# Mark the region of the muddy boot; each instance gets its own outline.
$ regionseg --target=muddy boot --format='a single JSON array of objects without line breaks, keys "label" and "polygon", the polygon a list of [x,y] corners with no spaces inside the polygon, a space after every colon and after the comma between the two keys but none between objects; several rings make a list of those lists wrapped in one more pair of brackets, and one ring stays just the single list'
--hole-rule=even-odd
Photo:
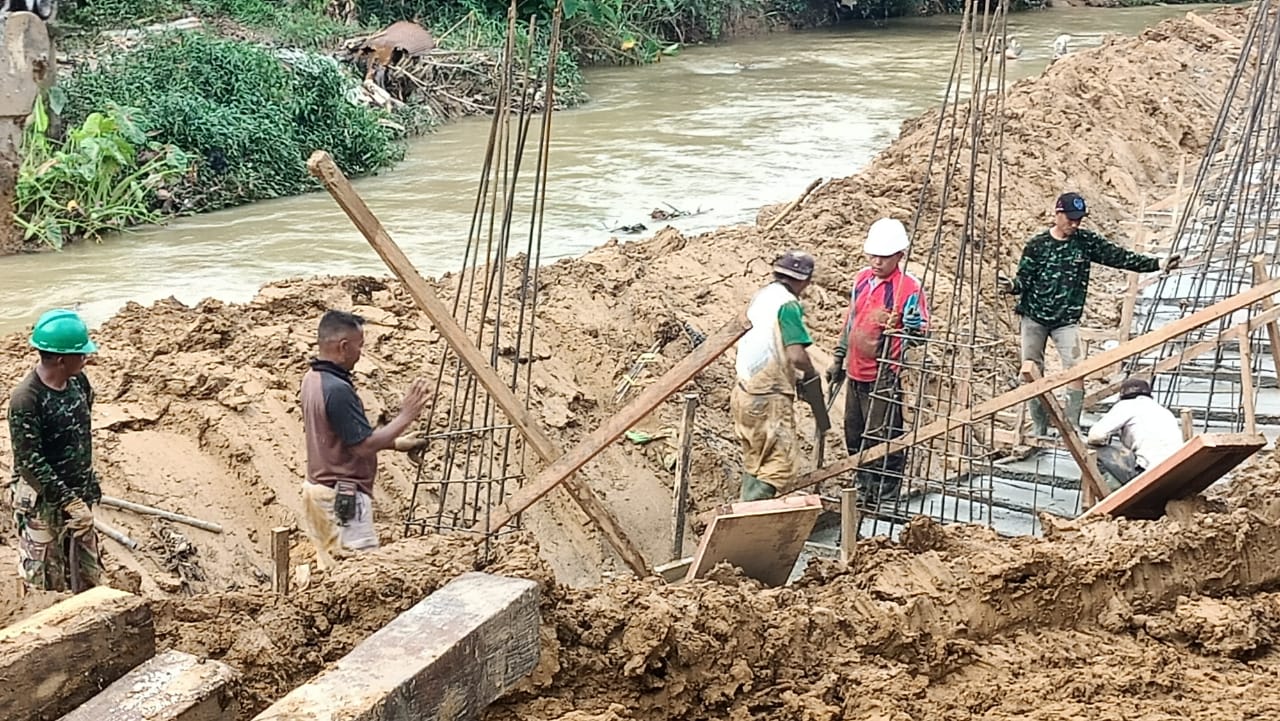
[{"label": "muddy boot", "polygon": [[1065,412],[1068,421],[1078,433],[1081,429],[1081,419],[1084,397],[1084,391],[1081,389],[1068,389],[1066,393],[1067,400]]},{"label": "muddy boot", "polygon": [[777,489],[770,484],[759,479],[753,475],[743,472],[742,474],[740,494],[741,500],[746,501],[764,500],[775,497],[777,493]]},{"label": "muddy boot", "polygon": [[1032,421],[1032,436],[1040,438],[1047,437],[1049,424],[1047,412],[1039,398],[1033,398],[1028,403],[1029,415]]}]

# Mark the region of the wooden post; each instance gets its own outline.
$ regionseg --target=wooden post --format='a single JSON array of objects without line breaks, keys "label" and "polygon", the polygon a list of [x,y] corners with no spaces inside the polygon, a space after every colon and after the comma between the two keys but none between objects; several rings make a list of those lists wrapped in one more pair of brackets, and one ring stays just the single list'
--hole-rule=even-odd
[{"label": "wooden post", "polygon": [[841,489],[841,532],[840,547],[841,561],[847,565],[851,560],[856,546],[858,531],[860,524],[860,515],[857,504],[858,495],[856,487]]},{"label": "wooden post", "polygon": [[[1058,431],[1070,454],[1080,470],[1086,505],[1091,506],[1106,495],[1107,491],[1099,476],[1095,465],[1091,466],[1087,450],[1076,428],[1067,419],[1060,403],[1050,390],[1039,396],[1050,421]],[[1040,372],[1034,361],[1025,361],[1020,373],[1024,381],[1031,383],[1041,380]]]},{"label": "wooden post", "polygon": [[1239,352],[1241,368],[1241,399],[1244,418],[1244,432],[1251,435],[1257,433],[1254,379],[1253,381],[1251,337],[1248,333],[1243,333],[1239,341]]},{"label": "wooden post", "polygon": [[698,394],[686,392],[683,396],[684,406],[679,431],[679,453],[677,461],[673,498],[673,528],[672,559],[680,559],[683,555],[684,536],[690,477],[690,471],[692,456],[692,444],[695,414],[698,402]]},{"label": "wooden post", "polygon": [[[1274,319],[1267,322],[1266,327],[1271,354],[1276,375],[1280,379],[1280,326]],[[1263,283],[1270,279],[1265,263],[1264,255],[1257,255],[1252,260],[1253,272],[1255,285]],[[1268,297],[1262,300],[1260,304],[1264,312],[1276,308],[1276,303]]]},{"label": "wooden post", "polygon": [[1101,480],[1102,476],[1097,463],[1097,452],[1093,449],[1088,449],[1086,455],[1086,462],[1089,473],[1099,479],[1100,491],[1102,495],[1098,496],[1095,492],[1090,489],[1090,484],[1082,483],[1083,501],[1086,508],[1091,507],[1098,502],[1104,497],[1109,494],[1109,490]]},{"label": "wooden post", "polygon": [[[489,364],[488,360],[472,342],[445,305],[439,299],[326,152],[317,150],[308,161],[309,172],[321,182],[410,294],[438,331],[543,461],[551,464],[563,455],[562,449],[538,426],[503,380]],[[638,549],[589,485],[567,474],[556,481],[553,486],[561,483],[586,514],[597,526],[613,548],[633,572],[640,576],[648,575],[647,564]],[[486,530],[494,532],[510,521],[509,517]],[[685,378],[671,388],[670,393],[689,379]]]},{"label": "wooden post", "polygon": [[1180,409],[1181,424],[1184,442],[1190,441],[1194,434],[1194,420],[1192,410],[1187,408]]},{"label": "wooden post", "polygon": [[287,595],[289,590],[290,552],[290,527],[277,527],[272,529],[272,556],[274,564],[273,589],[278,594]]},{"label": "wooden post", "polygon": [[893,453],[930,440],[949,432],[959,425],[977,422],[1012,406],[1087,377],[1124,359],[1147,351],[1229,314],[1247,307],[1280,291],[1280,280],[1273,279],[1166,325],[1156,330],[1133,339],[1113,349],[1088,358],[1071,368],[1029,384],[1021,386],[952,416],[929,423],[892,440],[882,443],[802,476],[793,483],[779,490],[784,493],[809,487],[849,472]]}]

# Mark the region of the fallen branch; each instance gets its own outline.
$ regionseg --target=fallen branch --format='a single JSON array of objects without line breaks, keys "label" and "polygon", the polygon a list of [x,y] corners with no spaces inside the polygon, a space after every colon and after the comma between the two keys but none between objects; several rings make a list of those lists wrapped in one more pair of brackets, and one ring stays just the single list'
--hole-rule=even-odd
[{"label": "fallen branch", "polygon": [[816,189],[822,182],[821,177],[810,183],[800,196],[787,206],[764,228],[763,232],[767,233],[773,230],[780,222],[806,199],[812,191]]}]

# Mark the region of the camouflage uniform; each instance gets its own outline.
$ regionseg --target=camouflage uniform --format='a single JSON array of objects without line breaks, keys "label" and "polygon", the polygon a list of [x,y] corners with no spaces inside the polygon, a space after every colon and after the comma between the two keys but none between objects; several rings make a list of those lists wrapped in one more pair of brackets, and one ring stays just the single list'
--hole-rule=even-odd
[{"label": "camouflage uniform", "polygon": [[66,529],[63,507],[77,497],[92,507],[102,498],[99,483],[92,465],[91,411],[94,395],[87,377],[82,373],[71,378],[63,391],[57,391],[46,386],[33,369],[12,393],[8,415],[14,458],[13,503],[19,538],[19,573],[30,586],[48,590],[72,590],[70,559],[73,554],[78,557],[79,583],[85,588],[99,584],[101,564],[96,534],[91,531],[83,538],[74,538]]}]

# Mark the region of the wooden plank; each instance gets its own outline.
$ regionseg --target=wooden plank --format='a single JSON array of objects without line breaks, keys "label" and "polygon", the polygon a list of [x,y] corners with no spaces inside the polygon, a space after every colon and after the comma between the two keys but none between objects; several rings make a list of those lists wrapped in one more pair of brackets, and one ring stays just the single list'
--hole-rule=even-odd
[{"label": "wooden plank", "polygon": [[[1066,418],[1062,407],[1051,390],[1039,396],[1052,425],[1058,430],[1060,436],[1080,471],[1087,493],[1095,501],[1107,495],[1107,490],[1097,472],[1096,467],[1090,467],[1088,452],[1078,430]],[[1041,374],[1034,361],[1024,361],[1021,371],[1021,376],[1025,382],[1032,383],[1041,379]]]},{"label": "wooden plank", "polygon": [[[1167,371],[1204,354],[1213,351],[1224,341],[1229,340],[1241,333],[1253,331],[1268,323],[1275,324],[1275,319],[1280,318],[1280,305],[1257,314],[1253,318],[1235,325],[1213,338],[1195,343],[1177,354],[1159,360],[1152,367],[1138,369],[1142,372],[1153,375]],[[1090,407],[1102,400],[1118,392],[1124,378],[1117,378],[1105,386],[1087,394],[1085,400],[1085,408]]]},{"label": "wooden plank", "polygon": [[679,431],[676,477],[673,490],[673,512],[672,559],[680,559],[683,555],[683,550],[692,457],[692,445],[695,414],[698,402],[698,394],[688,393],[683,396],[684,406]]},{"label": "wooden plank", "polygon": [[493,528],[500,528],[547,493],[564,479],[574,473],[651,412],[667,398],[728,349],[750,328],[750,323],[743,314],[710,335],[688,355],[645,389],[617,413],[535,477],[532,482],[514,493],[493,515]]},{"label": "wooden plank", "polygon": [[1239,352],[1241,367],[1240,379],[1241,383],[1241,398],[1244,421],[1244,431],[1249,434],[1257,434],[1257,424],[1255,402],[1255,392],[1252,365],[1253,367],[1251,339],[1247,334],[1241,337],[1239,344]]},{"label": "wooden plank", "polygon": [[800,495],[766,500],[738,502],[729,505],[726,512],[713,518],[702,538],[685,580],[701,578],[722,562],[727,562],[741,569],[746,576],[770,586],[780,586],[786,583],[822,509],[820,497],[816,495]]},{"label": "wooden plank", "polygon": [[143,598],[107,587],[95,587],[0,630],[0,708],[3,718],[39,721],[58,718],[89,699],[155,653],[155,637],[151,612]]},{"label": "wooden plank", "polygon": [[289,591],[290,553],[290,527],[274,527],[272,531],[273,584],[273,589],[277,594],[287,595]]},{"label": "wooden plank", "polygon": [[[1276,373],[1280,378],[1280,325],[1273,319],[1265,324],[1273,362]],[[1269,278],[1264,256],[1258,255],[1252,259],[1254,283],[1259,284],[1266,282]],[[1276,306],[1274,300],[1269,297],[1262,300],[1260,305],[1264,311],[1273,310]]]},{"label": "wooden plank", "polygon": [[1190,441],[1194,436],[1194,418],[1192,410],[1184,407],[1180,412],[1181,424],[1184,442]]},{"label": "wooden plank", "polygon": [[258,721],[447,721],[478,718],[486,707],[521,681],[537,664],[540,646],[539,592],[536,582],[475,572],[465,573],[391,621],[317,677],[295,689],[254,718]]},{"label": "wooden plank", "polygon": [[[414,299],[452,349],[465,364],[543,461],[551,463],[562,456],[562,450],[536,423],[454,318],[388,233],[326,152],[317,150],[308,161],[309,171],[321,182]],[[559,481],[598,528],[623,561],[639,576],[648,575],[647,564],[638,549],[589,485],[566,474]],[[495,533],[508,519],[486,530]]]},{"label": "wooden plank", "polygon": [[1142,519],[1152,519],[1162,516],[1167,502],[1189,497],[1201,492],[1265,446],[1266,439],[1260,434],[1202,434],[1195,437],[1177,452],[1156,467],[1147,470],[1083,514],[1082,517],[1104,514],[1119,517]]},{"label": "wooden plank", "polygon": [[841,529],[840,552],[841,561],[846,564],[852,560],[857,541],[857,536],[861,521],[857,503],[858,496],[856,487],[841,489],[841,505],[840,509]]},{"label": "wooden plank", "polygon": [[954,416],[938,420],[891,440],[804,475],[782,492],[805,488],[849,472],[892,453],[943,435],[963,425],[984,419],[1000,411],[1090,375],[1119,361],[1151,349],[1226,315],[1247,307],[1280,291],[1280,280],[1273,279],[1195,313],[1167,324],[1155,331],[1140,336],[1102,353],[1085,359],[1074,367],[1012,390]]},{"label": "wooden plank", "polygon": [[133,669],[86,703],[63,717],[61,721],[222,721],[235,718],[240,710],[232,690],[238,674],[230,667],[217,661],[202,659],[174,649],[162,653]]}]

